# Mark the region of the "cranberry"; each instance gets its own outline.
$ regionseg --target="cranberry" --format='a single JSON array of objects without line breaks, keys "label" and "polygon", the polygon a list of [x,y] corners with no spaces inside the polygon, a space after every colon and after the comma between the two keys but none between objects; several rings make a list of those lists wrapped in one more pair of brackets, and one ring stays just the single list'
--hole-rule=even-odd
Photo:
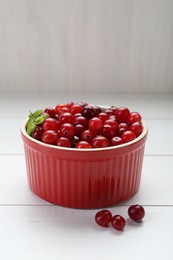
[{"label": "cranberry", "polygon": [[96,133],[100,132],[103,128],[103,124],[102,120],[96,117],[93,117],[93,118],[89,120],[88,126],[91,131],[91,132]]},{"label": "cranberry", "polygon": [[109,119],[105,121],[104,120],[104,124],[107,124],[112,126],[115,130],[116,132],[119,128],[119,125],[118,124],[115,120]]},{"label": "cranberry", "polygon": [[65,113],[61,113],[59,117],[59,120],[60,124],[68,123],[73,124],[74,124],[75,119],[73,115],[72,114],[68,112],[63,112]]},{"label": "cranberry", "polygon": [[140,222],[143,218],[145,216],[145,212],[144,208],[140,205],[136,204],[137,205],[133,205],[129,207],[128,212],[129,217],[133,220],[137,222]]},{"label": "cranberry", "polygon": [[44,132],[42,136],[42,140],[44,143],[51,144],[55,144],[57,140],[58,136],[58,133],[52,130],[48,130]]},{"label": "cranberry", "polygon": [[78,141],[80,142],[76,143],[75,148],[82,148],[86,149],[87,148],[91,148],[91,147],[90,143],[89,143],[85,141]]},{"label": "cranberry", "polygon": [[101,135],[107,137],[108,139],[114,137],[116,133],[115,128],[113,126],[106,124],[103,126],[102,132],[101,130]]},{"label": "cranberry", "polygon": [[141,122],[142,117],[141,116],[138,112],[131,112],[128,118],[129,123],[132,124],[136,122]]},{"label": "cranberry", "polygon": [[104,121],[109,119],[109,115],[108,115],[104,112],[100,112],[102,113],[99,113],[97,117],[100,118],[104,123]]},{"label": "cranberry", "polygon": [[83,125],[79,124],[78,124],[76,125],[75,126],[75,135],[80,137],[83,132],[84,132],[85,128]]},{"label": "cranberry", "polygon": [[118,132],[119,136],[121,136],[123,132],[127,131],[128,129],[129,131],[129,125],[126,123],[120,123],[119,126]]},{"label": "cranberry", "polygon": [[81,113],[83,108],[80,104],[76,104],[72,105],[70,109],[70,113],[74,114]]},{"label": "cranberry", "polygon": [[81,140],[86,141],[90,143],[94,136],[94,135],[90,130],[86,130],[82,132],[84,133],[81,134]]},{"label": "cranberry", "polygon": [[88,125],[88,120],[83,116],[77,116],[76,118],[75,116],[74,124],[77,125],[75,124],[80,124],[84,126],[86,128]]},{"label": "cranberry", "polygon": [[57,131],[59,130],[60,126],[60,122],[53,118],[49,118],[45,119],[43,123],[43,127],[44,131],[51,130],[58,132]]},{"label": "cranberry", "polygon": [[124,218],[120,215],[116,215],[112,217],[111,222],[113,228],[119,231],[122,231],[124,228],[126,224],[126,222]]},{"label": "cranberry", "polygon": [[97,224],[103,227],[107,227],[110,223],[112,218],[112,215],[110,211],[108,210],[102,210],[98,212],[97,212],[95,216],[95,220]]},{"label": "cranberry", "polygon": [[101,114],[102,110],[99,106],[93,105],[93,108],[95,112],[95,116],[97,116],[100,112]]},{"label": "cranberry", "polygon": [[107,147],[109,143],[108,144],[108,139],[106,137],[102,136],[97,136],[93,138],[91,142],[92,147],[95,148],[102,148]]},{"label": "cranberry", "polygon": [[62,125],[61,124],[60,131],[60,136],[63,137],[69,138],[69,139],[73,137],[75,133],[75,128],[72,124],[66,123]]},{"label": "cranberry", "polygon": [[133,132],[136,136],[137,137],[142,133],[143,129],[141,123],[137,122],[134,123],[130,126],[129,130]]},{"label": "cranberry", "polygon": [[110,116],[114,115],[114,111],[110,109],[106,109],[105,112],[108,116]]},{"label": "cranberry", "polygon": [[126,123],[120,123],[119,126],[119,128],[124,128],[125,130],[129,130],[129,125]]},{"label": "cranberry", "polygon": [[125,107],[119,107],[115,112],[116,119],[121,123],[124,122],[126,123],[128,120],[130,113],[129,109]]},{"label": "cranberry", "polygon": [[89,105],[85,106],[84,105],[82,112],[82,116],[83,116],[89,120],[89,119],[93,118],[96,114],[96,113],[93,107]]},{"label": "cranberry", "polygon": [[135,134],[131,131],[127,130],[129,131],[124,131],[121,136],[122,139],[124,143],[130,142],[131,141],[135,139],[136,138]]},{"label": "cranberry", "polygon": [[45,107],[44,113],[46,113],[50,115],[50,117],[54,118],[56,114],[56,112],[54,108],[50,107],[46,108]]},{"label": "cranberry", "polygon": [[60,114],[62,109],[63,108],[67,108],[66,104],[58,104],[55,108],[56,114]]},{"label": "cranberry", "polygon": [[124,143],[123,142],[123,141],[121,137],[117,136],[116,136],[112,138],[111,138],[109,142],[109,146],[116,146]]},{"label": "cranberry", "polygon": [[38,125],[37,127],[36,125],[36,127],[33,133],[32,132],[32,136],[35,140],[36,139],[40,141],[42,140],[42,136],[43,132],[44,132],[43,127]]},{"label": "cranberry", "polygon": [[60,111],[60,114],[67,112],[69,112],[69,109],[66,107],[62,107]]},{"label": "cranberry", "polygon": [[71,143],[70,139],[69,139],[65,137],[61,137],[57,139],[56,144],[57,146],[66,147],[71,147]]},{"label": "cranberry", "polygon": [[66,104],[67,108],[70,109],[71,109],[71,108],[74,104],[74,102],[70,102]]}]

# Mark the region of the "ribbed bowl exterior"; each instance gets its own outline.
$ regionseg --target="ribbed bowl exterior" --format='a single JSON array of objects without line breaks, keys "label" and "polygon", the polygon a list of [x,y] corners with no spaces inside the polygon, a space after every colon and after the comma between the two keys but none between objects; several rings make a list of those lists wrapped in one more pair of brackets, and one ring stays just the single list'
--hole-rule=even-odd
[{"label": "ribbed bowl exterior", "polygon": [[66,207],[87,209],[96,208],[107,207],[118,203],[129,198],[138,191],[140,184],[141,177],[145,143],[147,136],[147,132],[143,138],[136,142],[123,147],[104,150],[80,151],[80,149],[57,149],[47,146],[40,142],[37,142],[33,139],[26,137],[28,136],[21,131],[24,144],[27,174],[29,185],[32,191],[41,198],[51,203]]}]

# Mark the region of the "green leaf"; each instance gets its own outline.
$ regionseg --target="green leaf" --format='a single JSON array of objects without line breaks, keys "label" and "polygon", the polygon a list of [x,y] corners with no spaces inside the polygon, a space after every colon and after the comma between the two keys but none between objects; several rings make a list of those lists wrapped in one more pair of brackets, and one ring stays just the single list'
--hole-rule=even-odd
[{"label": "green leaf", "polygon": [[41,124],[43,123],[45,119],[49,117],[49,115],[47,114],[43,114],[39,116],[35,119],[35,121],[36,125]]},{"label": "green leaf", "polygon": [[36,125],[33,119],[34,118],[30,118],[27,123],[26,126],[26,130],[29,135],[30,135],[34,132]]},{"label": "green leaf", "polygon": [[43,114],[43,110],[38,110],[33,113],[31,111],[29,117],[31,118],[32,117],[36,118],[41,115],[42,112]]}]

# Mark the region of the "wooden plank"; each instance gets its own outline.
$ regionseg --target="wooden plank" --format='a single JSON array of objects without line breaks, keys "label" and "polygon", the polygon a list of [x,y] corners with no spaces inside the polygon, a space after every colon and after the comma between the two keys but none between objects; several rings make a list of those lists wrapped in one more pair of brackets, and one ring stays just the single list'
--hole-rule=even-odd
[{"label": "wooden plank", "polygon": [[142,223],[136,224],[128,219],[127,212],[128,207],[124,206],[110,208],[112,214],[121,214],[127,220],[127,224],[123,232],[116,231],[111,228],[102,228],[95,223],[94,218],[97,210],[75,210],[52,206],[24,206],[12,207],[0,206],[0,245],[0,258],[4,260],[13,259],[24,259],[28,260],[33,259],[53,260],[58,259],[64,260],[71,259],[79,260],[98,259],[124,259],[135,260],[139,259],[139,254],[141,260],[152,259],[164,259],[171,260],[173,256],[172,240],[173,228],[173,207],[145,207],[146,214]]}]

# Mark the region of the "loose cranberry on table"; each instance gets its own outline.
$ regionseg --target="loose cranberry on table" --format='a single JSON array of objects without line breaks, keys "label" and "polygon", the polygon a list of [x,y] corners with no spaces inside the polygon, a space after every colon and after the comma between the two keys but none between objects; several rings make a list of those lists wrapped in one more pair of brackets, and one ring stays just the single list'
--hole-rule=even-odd
[{"label": "loose cranberry on table", "polygon": [[111,222],[112,216],[111,212],[108,210],[100,210],[100,211],[96,213],[95,218],[96,223],[101,226],[104,227],[108,227]]},{"label": "loose cranberry on table", "polygon": [[111,222],[113,228],[119,231],[122,231],[124,228],[126,224],[126,222],[124,218],[120,215],[116,215],[112,217]]},{"label": "loose cranberry on table", "polygon": [[128,212],[129,217],[133,220],[137,222],[139,222],[143,219],[145,215],[145,211],[143,207],[141,205],[135,204],[137,205],[133,205],[129,207]]}]

